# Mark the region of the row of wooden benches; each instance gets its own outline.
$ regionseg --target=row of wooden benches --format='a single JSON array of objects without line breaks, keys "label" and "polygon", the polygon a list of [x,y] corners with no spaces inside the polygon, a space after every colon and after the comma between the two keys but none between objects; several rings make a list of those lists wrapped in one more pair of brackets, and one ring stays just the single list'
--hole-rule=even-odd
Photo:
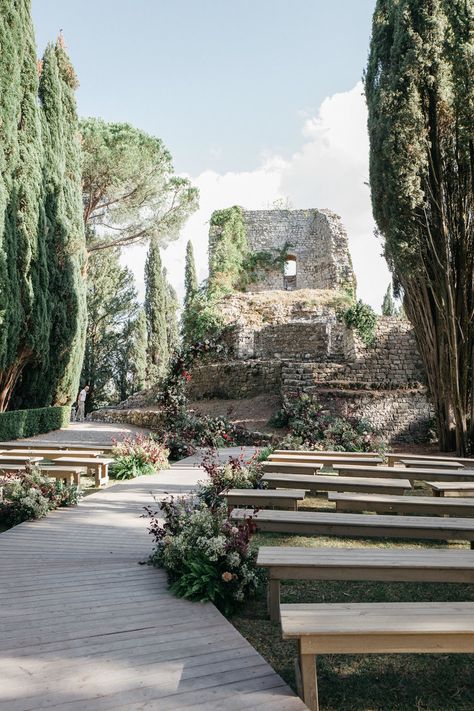
[{"label": "row of wooden benches", "polygon": [[[52,443],[45,444],[31,443],[15,443],[16,447],[11,446],[12,442],[0,443],[0,471],[7,473],[16,473],[24,468],[27,463],[36,466],[52,478],[58,479],[70,484],[80,485],[80,477],[84,470],[93,472],[96,487],[104,486],[108,481],[108,467],[114,460],[103,456],[103,450],[91,448],[91,445],[80,445],[57,446]],[[111,445],[105,448],[110,451]]]},{"label": "row of wooden benches", "polygon": [[[262,547],[259,551],[257,564],[269,572],[268,606],[271,620],[281,620],[282,638],[298,640],[297,684],[300,695],[312,711],[319,710],[315,657],[320,654],[347,653],[474,652],[474,603],[420,603],[310,604],[280,605],[280,580],[346,580],[474,582],[474,554],[468,551],[270,547]],[[474,520],[466,518],[444,518],[403,516],[347,514],[337,513],[341,511],[368,511],[397,513],[474,514],[474,499],[443,499],[424,496],[402,496],[414,481],[425,480],[426,471],[413,474],[409,463],[392,477],[385,470],[382,477],[366,468],[362,482],[360,465],[365,466],[360,460],[342,476],[321,477],[316,467],[311,474],[271,471],[263,477],[267,484],[276,487],[273,491],[249,492],[234,490],[228,493],[228,507],[246,503],[245,496],[254,496],[253,505],[284,505],[293,511],[232,510],[231,517],[235,522],[251,515],[259,530],[304,534],[363,536],[394,538],[456,539],[474,541]],[[298,504],[307,492],[328,491],[328,498],[336,503],[336,513],[297,512]],[[444,492],[446,487],[462,484],[473,489],[474,472],[462,482],[444,480],[451,467],[438,471],[430,466],[431,477],[430,486]],[[339,493],[347,488],[364,493]]]}]

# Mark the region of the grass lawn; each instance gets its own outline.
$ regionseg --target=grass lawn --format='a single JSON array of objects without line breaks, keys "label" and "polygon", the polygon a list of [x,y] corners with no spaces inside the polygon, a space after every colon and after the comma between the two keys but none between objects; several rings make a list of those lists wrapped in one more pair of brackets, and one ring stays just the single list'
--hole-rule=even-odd
[{"label": "grass lawn", "polygon": [[[326,655],[318,657],[318,673],[321,711],[474,711],[474,655],[375,655]],[[356,582],[334,581],[281,581],[281,599],[283,603],[312,602],[333,602],[474,601],[474,585],[461,584]],[[250,600],[232,621],[236,627],[288,683],[295,689],[294,664],[297,655],[296,642],[282,640],[279,624],[269,622],[266,610],[266,588],[256,599]],[[261,533],[256,536],[256,545],[352,547],[400,547],[404,548],[447,547],[444,542],[355,539],[270,533]],[[324,499],[305,499],[305,508],[324,510],[333,507]],[[453,543],[450,548],[469,548],[469,544]]]}]

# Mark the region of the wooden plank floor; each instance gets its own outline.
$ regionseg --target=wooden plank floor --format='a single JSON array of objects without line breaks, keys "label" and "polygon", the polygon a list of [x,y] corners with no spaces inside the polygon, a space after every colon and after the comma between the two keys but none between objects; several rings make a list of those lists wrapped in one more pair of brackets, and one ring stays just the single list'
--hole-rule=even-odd
[{"label": "wooden plank floor", "polygon": [[138,562],[146,559],[153,544],[141,515],[143,506],[151,502],[150,490],[157,496],[186,491],[202,476],[190,463],[153,476],[126,482],[89,496],[77,508],[60,510],[39,521],[24,523],[0,535],[0,711],[35,711],[41,709],[77,711],[129,711],[198,709],[300,711],[306,708],[283,681],[213,605],[192,603],[177,599],[168,592],[165,573]]}]

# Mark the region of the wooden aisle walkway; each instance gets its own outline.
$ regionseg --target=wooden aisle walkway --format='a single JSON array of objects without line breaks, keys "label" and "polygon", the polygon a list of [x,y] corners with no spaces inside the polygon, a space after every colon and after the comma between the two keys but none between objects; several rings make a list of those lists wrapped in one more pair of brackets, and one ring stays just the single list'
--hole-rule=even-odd
[{"label": "wooden aisle walkway", "polygon": [[43,709],[75,711],[136,710],[176,711],[184,709],[301,711],[306,708],[283,681],[213,605],[192,603],[174,598],[168,591],[164,572],[137,563],[146,559],[153,543],[140,516],[143,506],[150,503],[150,490],[157,495],[187,491],[200,476],[189,465],[121,484],[87,497],[78,508],[60,510],[39,521],[24,523],[0,535],[0,711],[34,711]]}]

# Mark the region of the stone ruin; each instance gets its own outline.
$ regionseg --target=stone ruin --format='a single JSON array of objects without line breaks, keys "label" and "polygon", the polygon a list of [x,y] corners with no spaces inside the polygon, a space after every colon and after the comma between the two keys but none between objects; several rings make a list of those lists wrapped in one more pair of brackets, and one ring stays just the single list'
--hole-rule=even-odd
[{"label": "stone ruin", "polygon": [[[193,399],[219,398],[230,399],[250,397],[263,393],[280,394],[284,397],[304,393],[313,395],[329,410],[342,415],[354,415],[368,419],[391,441],[421,441],[426,439],[432,417],[432,409],[427,398],[422,367],[412,327],[406,320],[395,317],[378,317],[375,345],[368,347],[338,318],[338,311],[348,304],[348,292],[355,293],[356,282],[349,251],[347,234],[338,216],[327,210],[276,210],[242,211],[248,244],[252,252],[285,250],[285,267],[265,271],[247,292],[236,292],[224,298],[220,307],[227,324],[231,327],[226,362],[195,366],[188,394]],[[212,227],[208,246],[211,254],[218,228]]]}]

